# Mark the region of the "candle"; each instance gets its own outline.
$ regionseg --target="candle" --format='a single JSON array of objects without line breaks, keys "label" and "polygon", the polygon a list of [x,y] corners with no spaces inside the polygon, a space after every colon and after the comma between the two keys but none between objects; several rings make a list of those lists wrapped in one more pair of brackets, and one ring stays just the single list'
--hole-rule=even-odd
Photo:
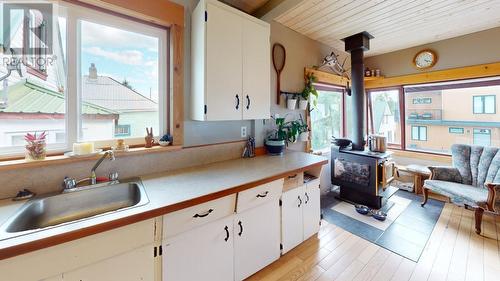
[{"label": "candle", "polygon": [[74,143],[73,146],[73,153],[76,155],[80,155],[89,154],[94,152],[94,143],[90,142],[86,143]]}]

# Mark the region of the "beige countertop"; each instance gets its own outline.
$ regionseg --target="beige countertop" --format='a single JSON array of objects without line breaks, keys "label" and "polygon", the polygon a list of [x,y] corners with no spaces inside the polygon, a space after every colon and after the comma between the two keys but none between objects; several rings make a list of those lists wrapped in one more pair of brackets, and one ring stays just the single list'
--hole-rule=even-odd
[{"label": "beige countertop", "polygon": [[[0,233],[0,259],[4,259],[77,239],[165,214],[212,200],[247,189],[302,171],[328,163],[326,158],[300,152],[288,152],[283,156],[261,156],[249,159],[238,159],[214,163],[208,165],[198,166],[167,172],[148,175],[141,177],[145,190],[150,202],[142,206],[82,220],[7,239],[4,233]],[[24,204],[22,203],[14,203],[9,200],[2,200],[0,204],[0,226]]]}]

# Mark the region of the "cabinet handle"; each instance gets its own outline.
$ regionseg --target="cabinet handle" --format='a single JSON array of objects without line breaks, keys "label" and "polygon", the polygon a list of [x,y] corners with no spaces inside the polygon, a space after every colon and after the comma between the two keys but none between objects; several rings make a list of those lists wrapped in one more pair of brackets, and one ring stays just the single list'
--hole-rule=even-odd
[{"label": "cabinet handle", "polygon": [[290,176],[287,177],[290,179],[296,178],[297,176],[297,174]]},{"label": "cabinet handle", "polygon": [[308,203],[310,199],[307,192],[305,194],[306,198],[305,203],[306,205]]},{"label": "cabinet handle", "polygon": [[202,218],[207,216],[214,211],[213,209],[209,209],[208,211],[202,214],[196,214],[192,217],[195,218]]},{"label": "cabinet handle", "polygon": [[248,110],[250,107],[250,102],[251,104],[250,99],[249,95],[246,95],[247,103],[246,109]]},{"label": "cabinet handle", "polygon": [[241,236],[243,232],[243,228],[241,220],[240,222],[239,220],[238,224],[240,228],[240,233],[239,231],[238,235]]},{"label": "cabinet handle", "polygon": [[299,203],[298,206],[300,208],[302,204],[302,200],[300,196],[298,196]]},{"label": "cabinet handle", "polygon": [[236,108],[238,111],[240,102],[239,96],[237,93],[236,98]]},{"label": "cabinet handle", "polygon": [[262,194],[257,194],[256,197],[259,198],[263,198],[267,196],[269,192],[270,191],[266,191]]},{"label": "cabinet handle", "polygon": [[229,238],[229,233],[228,226],[225,226],[224,230],[226,231],[226,236],[224,240],[227,242]]}]

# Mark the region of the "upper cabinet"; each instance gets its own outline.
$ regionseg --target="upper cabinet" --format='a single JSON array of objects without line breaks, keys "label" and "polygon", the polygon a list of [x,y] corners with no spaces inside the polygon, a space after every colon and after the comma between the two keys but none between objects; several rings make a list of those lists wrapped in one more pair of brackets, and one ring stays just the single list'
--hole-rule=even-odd
[{"label": "upper cabinet", "polygon": [[192,62],[191,74],[192,84],[191,106],[192,119],[202,121],[268,119],[270,115],[270,28],[269,24],[219,2],[210,0],[201,0],[195,9],[192,16],[191,58]]}]

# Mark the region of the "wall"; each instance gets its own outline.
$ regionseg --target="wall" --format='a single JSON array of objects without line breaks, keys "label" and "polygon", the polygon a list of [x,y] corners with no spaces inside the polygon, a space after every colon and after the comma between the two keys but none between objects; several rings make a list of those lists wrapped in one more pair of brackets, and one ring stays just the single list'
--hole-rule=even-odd
[{"label": "wall", "polygon": [[437,52],[438,58],[438,62],[430,71],[454,68],[473,65],[497,62],[500,60],[500,27],[462,36],[415,47],[366,58],[365,63],[367,67],[381,69],[383,75],[389,77],[423,72],[413,67],[412,61],[415,54],[420,50],[429,48]]}]

